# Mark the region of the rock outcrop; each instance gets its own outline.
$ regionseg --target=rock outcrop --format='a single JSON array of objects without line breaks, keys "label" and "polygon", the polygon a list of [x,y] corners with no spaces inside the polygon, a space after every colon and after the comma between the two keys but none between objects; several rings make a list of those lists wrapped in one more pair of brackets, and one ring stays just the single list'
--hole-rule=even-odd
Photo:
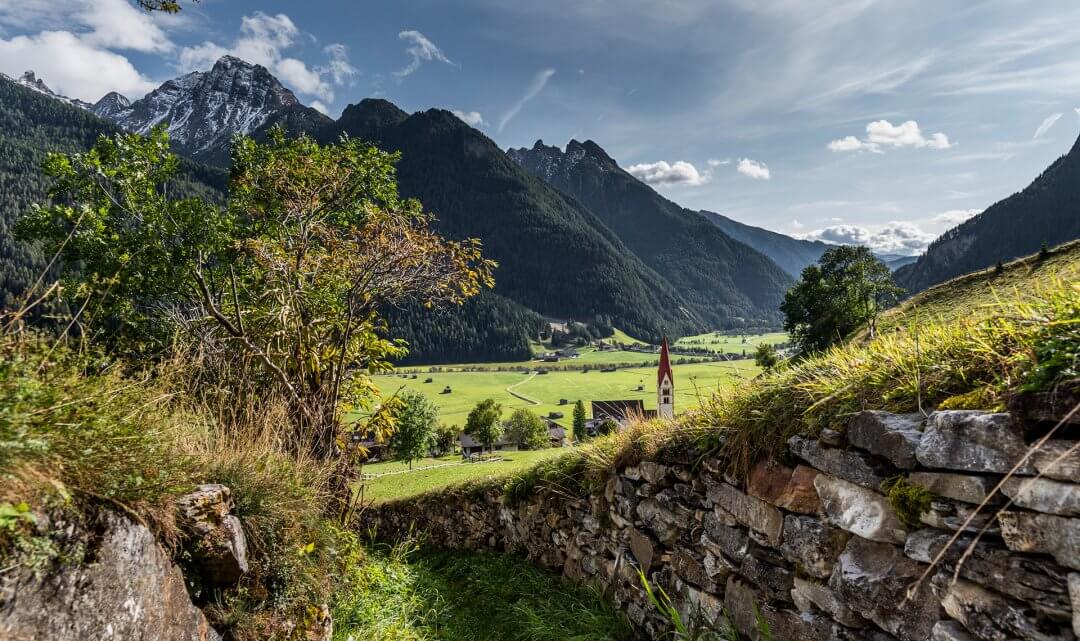
[{"label": "rock outcrop", "polygon": [[[653,460],[617,470],[602,491],[578,499],[540,491],[516,503],[508,502],[497,487],[474,493],[433,494],[368,510],[364,518],[385,540],[420,534],[428,543],[455,549],[491,548],[524,553],[539,565],[602,586],[642,632],[655,640],[669,631],[669,623],[651,606],[639,580],[638,569],[668,593],[683,612],[695,611],[716,622],[726,614],[745,638],[758,639],[756,609],[777,640],[868,641],[1074,641],[1080,634],[1080,520],[1077,513],[1076,459],[1067,456],[1069,441],[1051,442],[1054,458],[1042,452],[1023,459],[1030,444],[1021,423],[1008,414],[942,410],[925,419],[870,411],[853,416],[846,432],[829,431],[817,440],[798,436],[789,442],[789,456],[757,465],[744,485],[723,473],[719,460]],[[909,504],[899,511],[880,484],[897,476],[934,494],[919,526],[912,528]],[[1021,474],[975,514],[1013,466]],[[1010,496],[1015,504],[998,513]],[[973,534],[987,526],[977,544]]]}]

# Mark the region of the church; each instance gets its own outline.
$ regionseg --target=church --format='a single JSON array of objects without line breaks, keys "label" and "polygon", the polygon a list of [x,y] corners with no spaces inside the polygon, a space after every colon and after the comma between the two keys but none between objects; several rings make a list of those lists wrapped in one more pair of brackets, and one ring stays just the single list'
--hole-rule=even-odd
[{"label": "church", "polygon": [[599,400],[591,402],[592,418],[587,424],[587,430],[592,434],[603,421],[610,419],[615,421],[621,426],[625,426],[632,420],[638,418],[650,419],[654,418],[669,419],[674,418],[674,377],[670,362],[668,339],[664,337],[662,341],[657,372],[657,410],[646,410],[642,399],[613,400]]}]

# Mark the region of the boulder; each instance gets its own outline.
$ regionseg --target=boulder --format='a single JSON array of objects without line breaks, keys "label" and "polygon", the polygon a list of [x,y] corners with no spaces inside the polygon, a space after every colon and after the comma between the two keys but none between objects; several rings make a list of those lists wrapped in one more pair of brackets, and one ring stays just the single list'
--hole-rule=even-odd
[{"label": "boulder", "polygon": [[85,562],[59,566],[47,575],[40,575],[28,568],[17,566],[4,574],[0,580],[0,638],[58,641],[82,641],[88,639],[214,641],[222,639],[189,597],[183,575],[147,528],[115,514],[103,516],[103,533]]},{"label": "boulder", "polygon": [[1080,516],[1080,485],[1041,478],[1026,479],[1014,477],[1005,481],[1001,489],[1002,493],[1009,497],[1017,506],[1040,512],[1065,516]]},{"label": "boulder", "polygon": [[922,583],[913,593],[909,594],[909,589],[922,575],[926,567],[903,556],[900,549],[892,545],[870,541],[857,537],[852,537],[839,558],[828,585],[852,610],[873,622],[902,641],[923,641],[929,637],[931,629],[940,618],[940,605],[932,593],[928,581]]},{"label": "boulder", "polygon": [[960,566],[959,576],[1046,611],[1066,616],[1070,610],[1065,571],[1054,563],[1040,557],[1018,554],[985,539],[975,542],[974,536],[963,536],[945,549],[953,535],[928,529],[912,533],[907,539],[904,549],[906,556],[921,563],[931,563],[945,550],[937,565],[951,576],[964,554],[968,555]]},{"label": "boulder", "polygon": [[796,515],[787,515],[784,520],[783,539],[781,551],[785,559],[810,576],[824,579],[830,576],[835,562],[851,535],[845,531],[825,524],[816,518]]},{"label": "boulder", "polygon": [[815,479],[815,486],[822,500],[827,519],[834,525],[865,539],[876,541],[902,544],[906,536],[906,532],[887,498],[877,493],[845,480],[822,474]]},{"label": "boulder", "polygon": [[823,447],[818,441],[801,436],[793,436],[788,442],[788,447],[792,454],[802,459],[818,470],[873,490],[879,489],[883,481],[891,475],[891,471],[876,462],[868,455],[862,452]]},{"label": "boulder", "polygon": [[197,487],[195,491],[177,499],[179,525],[185,533],[186,547],[203,581],[211,585],[220,586],[233,584],[249,571],[246,541],[240,520],[232,514],[233,505],[230,488],[220,484],[205,484]]},{"label": "boulder", "polygon": [[837,597],[827,585],[795,576],[791,593],[792,599],[798,609],[802,612],[808,612],[816,608],[824,612],[839,623],[849,627],[864,627],[866,621],[861,616],[849,609],[845,603]]},{"label": "boulder", "polygon": [[[989,413],[966,410],[951,410],[933,412],[928,419],[926,429],[915,454],[919,463],[925,467],[978,472],[1007,473],[1022,460],[1027,450],[1022,427],[1014,421],[1011,415],[1004,413]],[[1036,470],[1029,460],[1018,469],[1019,474],[1031,474]]]},{"label": "boulder", "polygon": [[896,414],[880,411],[863,411],[855,414],[847,426],[847,440],[853,446],[885,458],[898,468],[909,470],[917,467],[916,450],[922,437],[921,429],[923,418],[921,414]]},{"label": "boulder", "polygon": [[783,522],[783,516],[777,508],[757,498],[747,495],[727,483],[717,483],[710,486],[708,492],[710,501],[727,512],[741,524],[762,535],[767,542],[774,547],[779,546],[782,534]]},{"label": "boulder", "polygon": [[940,571],[931,581],[933,590],[940,600],[943,608],[949,616],[959,621],[978,638],[988,641],[1011,641],[1015,639],[1030,639],[1040,641],[1073,641],[1073,636],[1059,620],[1049,618],[1020,602],[1009,599],[974,583],[961,579],[953,581],[950,573]]},{"label": "boulder", "polygon": [[1013,511],[1006,511],[998,514],[998,519],[1001,526],[1001,535],[1008,548],[1015,551],[1050,554],[1060,564],[1076,570],[1080,570],[1080,520],[1052,515]]},{"label": "boulder", "polygon": [[[958,501],[974,504],[980,504],[987,499],[998,481],[993,477],[954,473],[914,472],[909,475],[908,480],[912,484],[920,486],[934,494]],[[991,504],[999,504],[1004,502],[1003,498],[997,495]]]}]

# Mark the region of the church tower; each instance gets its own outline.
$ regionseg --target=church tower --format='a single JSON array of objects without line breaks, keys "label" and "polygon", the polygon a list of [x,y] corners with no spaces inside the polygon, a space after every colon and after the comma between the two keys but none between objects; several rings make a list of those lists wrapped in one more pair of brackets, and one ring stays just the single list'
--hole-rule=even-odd
[{"label": "church tower", "polygon": [[658,410],[657,414],[659,418],[670,419],[674,417],[674,380],[669,358],[668,343],[666,335],[662,341],[657,379]]}]

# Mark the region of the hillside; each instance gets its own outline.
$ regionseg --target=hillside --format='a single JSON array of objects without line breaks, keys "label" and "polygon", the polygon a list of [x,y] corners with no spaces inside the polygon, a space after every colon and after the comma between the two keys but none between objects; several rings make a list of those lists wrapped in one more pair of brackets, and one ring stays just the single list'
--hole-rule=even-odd
[{"label": "hillside", "polygon": [[702,210],[701,212],[708,220],[734,239],[746,244],[769,257],[794,278],[798,278],[804,267],[816,262],[830,246],[824,242],[803,240],[761,228],[741,223],[714,212]]},{"label": "hillside", "polygon": [[986,311],[996,309],[999,299],[1014,297],[1023,291],[1053,286],[1054,282],[1071,283],[1080,282],[1080,241],[1073,241],[1054,248],[1043,258],[1037,253],[1003,264],[1001,271],[991,268],[966,274],[931,287],[883,313],[878,322],[879,331],[884,332],[897,328],[904,328],[912,322],[949,322],[964,317],[985,315]]},{"label": "hillside", "polygon": [[[48,152],[69,152],[86,150],[99,135],[115,133],[117,128],[86,110],[0,77],[0,309],[9,308],[19,301],[23,293],[37,278],[48,261],[37,249],[15,239],[13,231],[14,222],[34,204],[46,200],[48,181],[42,174],[41,165]],[[199,193],[213,197],[225,187],[225,174],[187,161],[182,168],[188,177],[179,184],[182,193]]]},{"label": "hillside", "polygon": [[626,246],[663,277],[681,294],[696,317],[704,319],[713,328],[735,327],[756,320],[760,324],[777,323],[779,303],[791,282],[791,277],[766,256],[747,245],[734,239],[697,212],[690,211],[663,197],[647,185],[626,172],[596,142],[571,140],[564,151],[539,141],[530,149],[509,149],[507,155],[516,163],[561,191],[576,198],[616,234]]},{"label": "hillside", "polygon": [[981,213],[945,233],[931,244],[924,255],[915,263],[897,271],[896,277],[898,284],[913,293],[962,274],[992,266],[998,261],[1006,261],[1035,252],[1045,243],[1052,246],[1080,237],[1080,138],[1070,150],[1052,164],[1025,189],[989,207]]}]

